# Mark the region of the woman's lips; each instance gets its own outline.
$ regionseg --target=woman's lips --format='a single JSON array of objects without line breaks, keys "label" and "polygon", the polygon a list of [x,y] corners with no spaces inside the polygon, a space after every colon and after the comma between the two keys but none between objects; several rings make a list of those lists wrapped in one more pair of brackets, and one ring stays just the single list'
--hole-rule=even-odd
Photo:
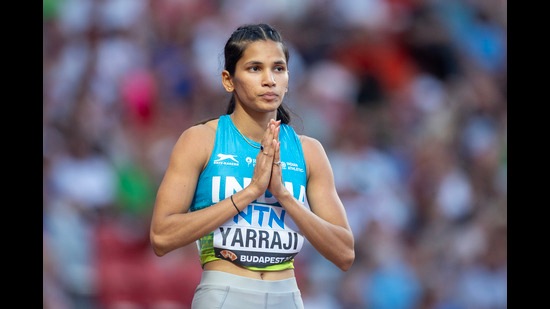
[{"label": "woman's lips", "polygon": [[262,94],[259,96],[267,100],[276,100],[274,99],[278,98],[278,94],[277,94],[273,92],[269,92]]}]

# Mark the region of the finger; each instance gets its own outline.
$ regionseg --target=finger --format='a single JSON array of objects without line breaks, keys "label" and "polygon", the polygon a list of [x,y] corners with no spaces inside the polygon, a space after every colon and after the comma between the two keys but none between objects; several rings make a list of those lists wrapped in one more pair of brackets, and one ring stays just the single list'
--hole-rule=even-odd
[{"label": "finger", "polygon": [[279,166],[279,167],[281,166],[280,153],[280,141],[274,138],[273,141],[274,154],[273,159],[273,164]]},{"label": "finger", "polygon": [[269,154],[263,145],[264,144],[260,145],[260,151],[264,154],[262,155],[267,155]]},{"label": "finger", "polygon": [[271,119],[270,122],[270,124],[272,124],[276,127],[274,128],[278,128],[280,126],[281,122],[281,120],[277,120],[277,121],[273,119]]},{"label": "finger", "polygon": [[268,155],[270,154],[271,144],[270,142],[273,138],[273,124],[269,123],[268,123],[267,127],[261,142],[260,150],[264,155]]},{"label": "finger", "polygon": [[275,151],[274,152],[274,156],[276,153],[277,157],[277,161],[279,158],[279,152],[278,147],[277,147],[280,141],[279,142],[279,137],[280,127],[276,127],[274,130],[273,137],[273,146]]},{"label": "finger", "polygon": [[[280,127],[278,124],[275,128],[274,132],[273,136],[274,134],[273,138],[277,140],[278,141],[279,141],[279,137]],[[280,120],[279,123],[280,125]]]}]

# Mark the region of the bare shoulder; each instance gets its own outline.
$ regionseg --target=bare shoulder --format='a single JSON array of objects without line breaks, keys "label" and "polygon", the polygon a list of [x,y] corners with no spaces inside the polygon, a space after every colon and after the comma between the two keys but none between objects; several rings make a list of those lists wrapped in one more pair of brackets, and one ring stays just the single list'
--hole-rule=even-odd
[{"label": "bare shoulder", "polygon": [[218,122],[218,119],[214,119],[202,124],[197,124],[190,127],[185,130],[181,135],[179,139],[178,143],[182,142],[194,148],[197,147],[213,146]]},{"label": "bare shoulder", "polygon": [[304,158],[307,166],[308,176],[311,176],[311,172],[315,170],[324,170],[330,165],[328,159],[327,155],[323,146],[320,141],[312,137],[304,135],[300,135],[300,139],[302,144],[302,148],[304,153]]},{"label": "bare shoulder", "polygon": [[195,140],[210,139],[214,139],[218,123],[218,119],[214,119],[202,124],[197,124],[190,127],[185,130],[182,134],[180,138]]},{"label": "bare shoulder", "polygon": [[315,138],[308,136],[304,135],[300,135],[300,139],[302,144],[306,166],[308,181],[312,184],[311,180],[326,179],[324,180],[332,179],[332,176],[328,177],[330,175],[332,175],[332,168],[328,157],[324,147],[320,141]]},{"label": "bare shoulder", "polygon": [[320,141],[312,137],[305,135],[300,135],[299,137],[302,144],[303,151],[306,158],[310,155],[321,154],[325,152],[323,146]]},{"label": "bare shoulder", "polygon": [[201,164],[208,159],[213,148],[215,138],[218,119],[214,119],[203,124],[198,124],[190,127],[183,131],[175,145],[173,151],[176,158],[193,161]]}]

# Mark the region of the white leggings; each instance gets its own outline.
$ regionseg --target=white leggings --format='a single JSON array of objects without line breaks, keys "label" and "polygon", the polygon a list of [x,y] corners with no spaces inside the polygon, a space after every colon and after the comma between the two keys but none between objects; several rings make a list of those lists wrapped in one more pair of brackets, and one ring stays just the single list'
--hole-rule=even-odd
[{"label": "white leggings", "polygon": [[201,280],[195,291],[194,297],[192,303],[192,309],[279,309],[304,309],[303,301],[295,277],[281,280],[261,280],[239,276],[219,271],[203,271]]}]

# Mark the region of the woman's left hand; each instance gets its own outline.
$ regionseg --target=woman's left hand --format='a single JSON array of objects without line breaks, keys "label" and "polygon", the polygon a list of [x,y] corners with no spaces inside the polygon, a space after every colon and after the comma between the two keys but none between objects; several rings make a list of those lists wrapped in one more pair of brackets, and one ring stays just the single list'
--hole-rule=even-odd
[{"label": "woman's left hand", "polygon": [[[274,142],[274,152],[273,163],[270,182],[268,186],[268,189],[275,197],[280,194],[284,192],[286,189],[283,184],[282,177],[282,168],[280,156],[280,144],[279,137],[280,127],[277,127],[273,138]],[[270,120],[273,122],[275,120]]]}]

